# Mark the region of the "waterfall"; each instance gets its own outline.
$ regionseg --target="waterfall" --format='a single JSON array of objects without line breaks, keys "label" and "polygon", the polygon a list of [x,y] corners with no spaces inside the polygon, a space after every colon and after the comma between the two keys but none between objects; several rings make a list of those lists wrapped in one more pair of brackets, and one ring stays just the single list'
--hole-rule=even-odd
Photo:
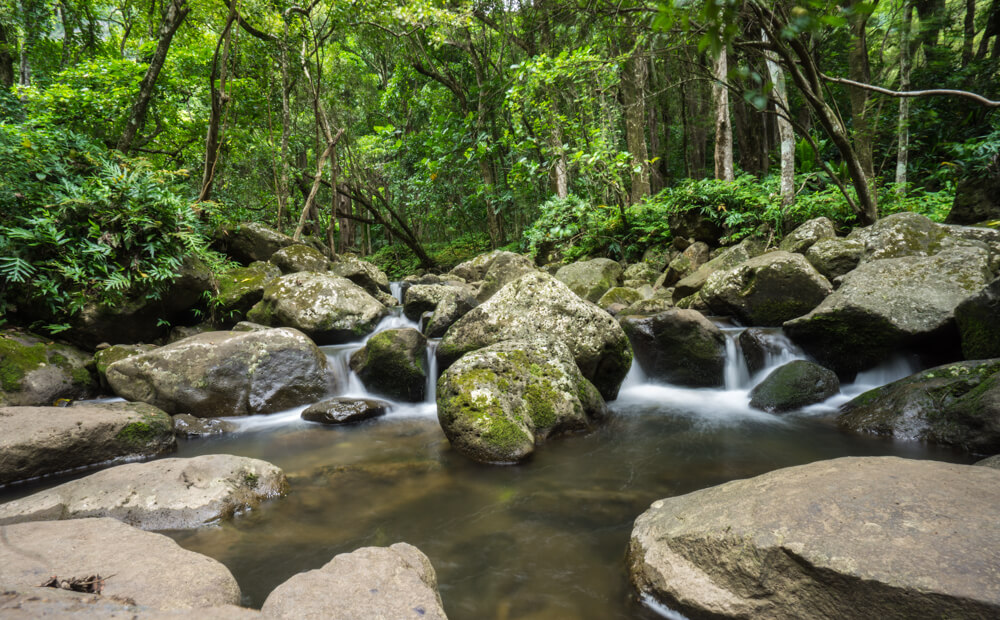
[{"label": "waterfall", "polygon": [[403,283],[400,281],[395,281],[389,283],[390,290],[390,294],[396,299],[398,304],[401,305],[403,304]]},{"label": "waterfall", "polygon": [[438,363],[436,357],[437,348],[440,341],[439,339],[428,339],[427,344],[427,374],[425,394],[425,402],[432,404],[436,404],[436,384],[438,376]]},{"label": "waterfall", "polygon": [[726,339],[725,346],[724,385],[726,390],[733,390],[746,389],[750,382],[750,374],[738,340],[739,336],[744,330],[737,328],[728,328],[723,330]]}]

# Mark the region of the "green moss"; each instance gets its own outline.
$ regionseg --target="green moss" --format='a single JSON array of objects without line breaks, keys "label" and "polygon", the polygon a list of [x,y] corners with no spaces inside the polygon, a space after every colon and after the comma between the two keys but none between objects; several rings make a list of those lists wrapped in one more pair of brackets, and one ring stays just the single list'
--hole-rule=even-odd
[{"label": "green moss", "polygon": [[527,413],[533,422],[537,432],[555,426],[557,419],[554,403],[558,398],[558,394],[548,380],[535,381],[527,387],[523,397],[528,406]]},{"label": "green moss", "polygon": [[244,486],[251,488],[256,488],[259,483],[259,477],[256,473],[250,472],[246,472],[243,479]]},{"label": "green moss", "polygon": [[159,433],[151,424],[141,421],[137,421],[129,424],[122,428],[116,436],[116,440],[131,446],[141,446],[147,444],[156,439]]},{"label": "green moss", "polygon": [[46,352],[44,344],[40,343],[27,346],[9,338],[0,338],[0,385],[5,392],[21,391],[21,383],[27,373],[40,367],[46,363]]}]

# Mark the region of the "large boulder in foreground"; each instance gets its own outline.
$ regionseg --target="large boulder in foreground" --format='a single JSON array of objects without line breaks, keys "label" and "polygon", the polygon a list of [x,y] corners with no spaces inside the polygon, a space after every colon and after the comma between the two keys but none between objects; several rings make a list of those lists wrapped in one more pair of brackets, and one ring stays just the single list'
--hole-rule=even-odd
[{"label": "large boulder in foreground", "polygon": [[403,620],[447,620],[437,588],[436,574],[428,558],[417,548],[405,543],[397,543],[387,547],[365,547],[350,553],[338,555],[321,568],[296,575],[274,589],[265,601],[261,610],[263,617],[292,620],[315,619],[336,620],[356,620],[361,618]]},{"label": "large boulder in foreground", "polygon": [[320,344],[342,343],[358,339],[373,331],[379,321],[389,313],[387,308],[363,289],[348,279],[325,273],[313,272],[302,272],[283,276],[271,281],[265,288],[262,300],[247,313],[247,320],[274,327],[291,327],[301,331]]},{"label": "large boulder in foreground", "polygon": [[654,379],[677,385],[693,387],[716,387],[724,385],[725,349],[725,336],[719,328],[695,310],[670,310],[651,317],[624,317],[621,323],[632,344],[636,361],[647,375]]},{"label": "large boulder in foreground", "polygon": [[955,247],[927,257],[913,256],[867,262],[845,276],[840,287],[809,314],[784,323],[785,330],[792,339],[823,365],[843,376],[871,367],[903,347],[932,343],[930,349],[946,355],[958,348],[958,337],[954,321],[954,309],[966,298],[982,289],[991,278],[988,251],[978,247]]},{"label": "large boulder in foreground", "polygon": [[312,341],[297,330],[284,328],[242,332],[209,332],[196,335],[155,350],[123,359],[110,365],[107,370],[107,379],[116,394],[128,400],[146,402],[173,414],[189,413],[198,417],[218,417],[270,413],[313,402],[326,394],[330,386],[326,357]]},{"label": "large boulder in foreground", "polygon": [[628,554],[629,577],[639,591],[692,618],[993,618],[1000,615],[1000,581],[996,576],[1000,529],[995,507],[1000,505],[1000,471],[979,467],[886,457],[878,458],[845,458],[792,467],[655,502],[635,521]]},{"label": "large boulder in foreground", "polygon": [[36,587],[55,576],[61,579],[86,578],[95,574],[105,579],[102,593],[105,598],[129,599],[138,605],[167,610],[199,608],[239,604],[241,591],[229,570],[216,560],[182,548],[169,537],[137,529],[111,518],[92,518],[15,524],[2,527],[5,544],[0,545],[0,583],[18,589]]},{"label": "large boulder in foreground", "polygon": [[453,324],[439,344],[437,355],[441,368],[446,368],[464,354],[501,341],[515,339],[528,340],[547,339],[567,345],[583,375],[594,384],[607,401],[615,398],[619,388],[631,365],[632,354],[628,339],[613,317],[596,306],[581,299],[563,283],[551,276],[540,272],[533,272],[506,286],[485,303],[475,308]]},{"label": "large boulder in foreground", "polygon": [[196,528],[254,508],[266,499],[279,496],[287,490],[287,482],[281,469],[262,460],[223,454],[213,454],[184,459],[178,458],[164,459],[146,463],[133,463],[116,466],[64,484],[0,505],[0,525],[30,521],[73,519],[92,517],[111,517],[141,529],[156,530]]},{"label": "large boulder in foreground", "polygon": [[1000,452],[1000,359],[959,362],[936,367],[864,393],[843,405],[837,420],[841,427],[857,431],[901,439],[953,445],[978,453],[986,454]]},{"label": "large boulder in foreground", "polygon": [[532,454],[537,443],[559,433],[586,430],[606,416],[607,410],[597,390],[581,375],[565,345],[535,339],[506,341],[468,353],[448,368],[439,380],[437,393],[438,415],[442,428],[454,448],[472,459],[487,463],[507,463],[520,461]]},{"label": "large boulder in foreground", "polygon": [[955,309],[955,319],[960,335],[963,356],[967,359],[980,359],[1000,357],[1000,278],[997,278],[979,292],[960,303]]},{"label": "large boulder in foreground", "polygon": [[149,457],[174,450],[176,445],[171,418],[164,412],[144,403],[115,403],[78,405],[67,407],[0,407],[0,485],[96,465],[118,459]]},{"label": "large boulder in foreground", "polygon": [[734,316],[747,325],[764,326],[779,326],[786,321],[805,314],[820,304],[833,290],[831,285],[802,255],[781,251],[764,254],[746,261],[730,269],[717,271],[709,277],[700,292],[702,301],[715,313]]},{"label": "large boulder in foreground", "polygon": [[794,360],[775,369],[750,392],[750,406],[757,409],[777,413],[790,411],[823,401],[839,392],[840,384],[835,373],[814,363],[803,360]]},{"label": "large boulder in foreground", "polygon": [[615,261],[604,257],[565,265],[556,272],[555,277],[568,286],[571,290],[582,298],[594,303],[598,302],[602,295],[610,289],[616,286],[623,271],[621,265]]},{"label": "large boulder in foreground", "polygon": [[427,340],[418,330],[411,328],[401,328],[381,331],[370,338],[364,346],[353,354],[350,359],[350,366],[368,390],[392,399],[410,402],[422,402],[425,396],[427,376]]},{"label": "large boulder in foreground", "polygon": [[49,406],[62,399],[71,400],[93,397],[97,394],[97,382],[92,372],[94,368],[93,357],[72,346],[53,342],[36,335],[18,330],[5,330],[0,333],[0,406]]}]

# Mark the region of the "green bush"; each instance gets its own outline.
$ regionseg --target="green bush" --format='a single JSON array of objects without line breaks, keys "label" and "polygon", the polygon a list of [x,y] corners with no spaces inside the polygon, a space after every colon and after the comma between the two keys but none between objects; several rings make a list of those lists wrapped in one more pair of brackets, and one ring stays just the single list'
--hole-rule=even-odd
[{"label": "green bush", "polygon": [[[490,250],[490,239],[486,233],[474,233],[461,236],[449,242],[424,244],[424,249],[441,270],[448,270],[460,263]],[[419,261],[409,248],[401,244],[393,244],[381,248],[366,259],[384,271],[391,280],[397,280],[415,273],[419,268]]]},{"label": "green bush", "polygon": [[152,169],[144,160],[126,158],[70,133],[0,125],[0,312],[20,306],[52,322],[46,327],[53,332],[68,328],[67,321],[91,301],[114,306],[131,299],[156,299],[176,276],[185,256],[193,255],[217,264],[220,258],[208,250],[200,215],[175,187],[178,174]]}]

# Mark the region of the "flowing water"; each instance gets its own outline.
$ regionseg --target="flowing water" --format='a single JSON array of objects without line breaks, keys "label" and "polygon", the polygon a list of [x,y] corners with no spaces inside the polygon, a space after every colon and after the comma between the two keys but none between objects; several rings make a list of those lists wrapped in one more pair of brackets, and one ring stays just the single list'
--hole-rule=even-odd
[{"label": "flowing water", "polygon": [[[911,373],[917,368],[902,358],[861,376],[825,403],[781,417],[748,408],[749,390],[777,365],[804,356],[776,329],[768,334],[776,349],[762,372],[750,376],[736,340],[741,329],[723,325],[727,338],[726,388],[692,389],[650,382],[635,366],[623,385],[609,422],[594,433],[551,439],[527,463],[505,467],[477,465],[451,450],[438,424],[431,381],[426,403],[396,404],[387,416],[352,426],[328,427],[300,420],[301,408],[275,414],[236,419],[241,431],[228,435],[182,441],[178,456],[227,453],[265,459],[283,468],[290,478],[290,494],[226,522],[196,530],[167,532],[183,546],[216,558],[229,567],[241,585],[246,605],[260,606],[271,590],[294,574],[322,566],[335,555],[362,547],[404,541],[415,545],[430,557],[436,571],[445,608],[451,619],[591,619],[671,617],[669,610],[637,600],[628,586],[624,557],[633,520],[655,500],[793,465],[842,456],[888,455],[970,462],[967,456],[925,445],[859,436],[838,431],[830,415],[852,395]],[[346,363],[360,343],[324,347],[344,396],[371,397]],[[396,310],[378,329],[415,325]],[[433,340],[428,344],[429,370],[436,375]]]}]

